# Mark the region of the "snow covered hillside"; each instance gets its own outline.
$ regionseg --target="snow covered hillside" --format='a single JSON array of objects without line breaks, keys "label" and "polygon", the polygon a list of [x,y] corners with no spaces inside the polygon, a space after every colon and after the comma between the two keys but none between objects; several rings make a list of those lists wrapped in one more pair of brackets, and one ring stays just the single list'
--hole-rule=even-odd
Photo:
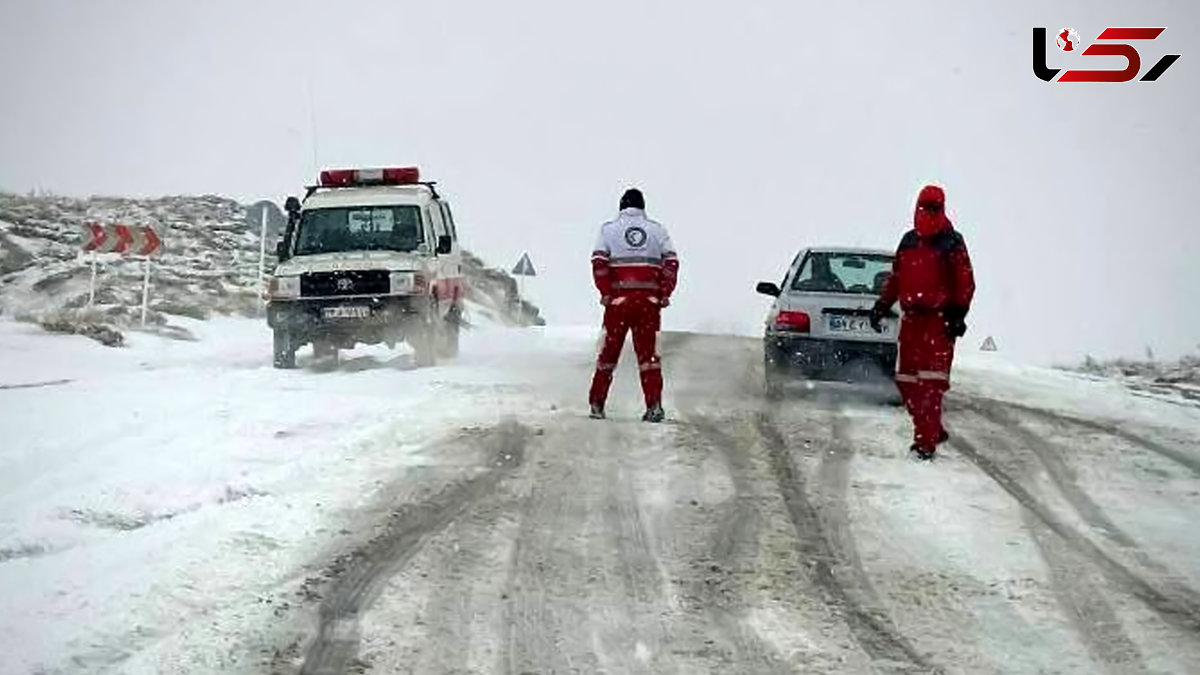
[{"label": "snow covered hillside", "polygon": [[1068,369],[1084,375],[1120,381],[1132,390],[1152,395],[1185,399],[1200,407],[1200,355],[1187,355],[1177,361],[1161,361],[1150,358],[1143,360],[1122,359],[1101,361],[1088,357],[1082,364]]},{"label": "snow covered hillside", "polygon": [[[65,315],[124,328],[140,317],[142,262],[112,254],[99,256],[95,308],[86,312],[90,275],[89,254],[80,253],[82,224],[88,220],[157,224],[164,243],[163,253],[153,260],[150,322],[159,326],[167,324],[169,314],[203,319],[213,315],[254,315],[259,305],[258,266],[260,252],[259,229],[247,219],[247,207],[227,198],[212,196],[135,199],[100,197],[85,199],[49,196],[24,196],[0,193],[0,314],[40,320],[60,320]],[[495,321],[515,325],[542,324],[537,308],[527,303],[517,306],[515,281],[502,271],[489,269],[476,256],[465,256],[471,301]],[[273,239],[268,241],[268,270],[274,267]],[[469,240],[469,228],[463,227],[463,235]]]}]

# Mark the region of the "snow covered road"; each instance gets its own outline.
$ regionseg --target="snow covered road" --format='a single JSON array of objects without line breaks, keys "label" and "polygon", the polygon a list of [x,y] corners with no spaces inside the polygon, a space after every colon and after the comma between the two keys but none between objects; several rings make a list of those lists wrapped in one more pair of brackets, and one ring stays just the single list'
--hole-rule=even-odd
[{"label": "snow covered road", "polygon": [[1200,409],[1136,395],[1110,383],[964,355],[946,417],[954,440],[933,466],[906,461],[908,423],[901,409],[816,394],[770,403],[760,395],[761,353],[757,340],[687,334],[664,335],[669,425],[643,425],[630,355],[623,357],[607,421],[588,420],[583,406],[595,335],[591,329],[482,330],[464,338],[462,358],[434,369],[412,370],[407,355],[362,349],[334,368],[270,369],[269,336],[259,322],[228,320],[187,325],[202,339],[186,343],[137,334],[123,351],[0,322],[0,673],[789,673],[1187,673],[1200,671],[1200,472]]}]

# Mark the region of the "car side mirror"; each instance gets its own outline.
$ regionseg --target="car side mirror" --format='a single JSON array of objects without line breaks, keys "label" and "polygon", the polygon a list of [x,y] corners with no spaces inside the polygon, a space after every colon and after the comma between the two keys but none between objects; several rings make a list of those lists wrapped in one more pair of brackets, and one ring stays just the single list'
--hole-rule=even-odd
[{"label": "car side mirror", "polygon": [[756,292],[762,294],[774,297],[778,297],[782,292],[778,285],[772,282],[759,282],[756,287]]},{"label": "car side mirror", "polygon": [[440,235],[438,238],[436,252],[438,254],[447,254],[451,252],[452,248],[452,238],[448,235]]},{"label": "car side mirror", "polygon": [[282,262],[287,259],[287,248],[286,241],[278,241],[276,248],[276,256],[278,260]]}]

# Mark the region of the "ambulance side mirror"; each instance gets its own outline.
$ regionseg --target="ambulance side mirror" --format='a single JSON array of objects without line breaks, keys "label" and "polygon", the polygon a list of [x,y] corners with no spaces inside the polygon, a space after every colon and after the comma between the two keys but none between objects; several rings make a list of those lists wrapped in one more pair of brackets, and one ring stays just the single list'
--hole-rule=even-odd
[{"label": "ambulance side mirror", "polygon": [[773,297],[777,297],[782,294],[779,286],[772,282],[759,282],[756,287],[756,292]]},{"label": "ambulance side mirror", "polygon": [[440,255],[449,254],[452,249],[452,238],[448,235],[442,235],[438,237],[436,252]]}]

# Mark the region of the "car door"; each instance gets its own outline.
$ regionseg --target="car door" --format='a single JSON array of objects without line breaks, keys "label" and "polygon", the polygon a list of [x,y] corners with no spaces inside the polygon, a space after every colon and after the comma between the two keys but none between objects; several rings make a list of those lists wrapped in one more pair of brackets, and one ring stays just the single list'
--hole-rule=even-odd
[{"label": "car door", "polygon": [[452,297],[459,306],[465,300],[466,290],[466,280],[463,272],[462,257],[462,252],[450,203],[443,200],[439,200],[444,222],[451,238],[452,244],[451,254],[447,255],[445,274],[452,289]]},{"label": "car door", "polygon": [[[461,274],[460,269],[461,254],[453,237],[450,224],[446,219],[446,211],[443,204],[439,199],[431,203],[429,211],[433,225],[437,287],[440,309],[443,314],[449,311],[458,301],[461,294],[460,281]],[[444,253],[436,252],[437,245],[444,237],[450,237],[450,250]]]}]

